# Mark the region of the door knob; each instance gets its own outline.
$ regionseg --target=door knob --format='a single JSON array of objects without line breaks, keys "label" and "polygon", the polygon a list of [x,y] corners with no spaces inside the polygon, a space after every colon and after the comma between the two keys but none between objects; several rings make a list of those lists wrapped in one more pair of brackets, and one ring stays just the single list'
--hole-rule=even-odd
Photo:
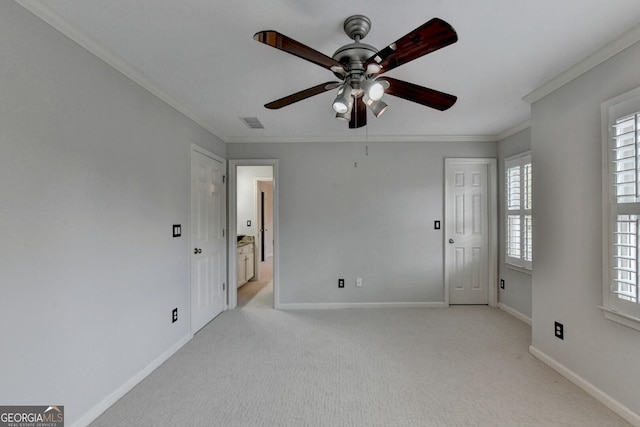
[{"label": "door knob", "polygon": [[453,239],[449,239],[449,243],[452,244],[454,243],[454,240]]}]

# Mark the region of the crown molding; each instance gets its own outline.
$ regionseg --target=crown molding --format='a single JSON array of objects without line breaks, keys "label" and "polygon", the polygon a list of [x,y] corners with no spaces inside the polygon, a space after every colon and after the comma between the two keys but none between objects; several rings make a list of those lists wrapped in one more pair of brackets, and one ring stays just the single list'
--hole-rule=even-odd
[{"label": "crown molding", "polygon": [[[260,137],[230,137],[225,135],[192,110],[174,98],[156,84],[148,76],[125,60],[116,53],[94,40],[85,32],[75,27],[56,13],[42,0],[13,0],[18,4],[91,53],[176,110],[226,143],[307,143],[330,142],[496,142],[509,136],[527,127],[524,123],[497,135],[388,135],[376,136],[368,135],[329,137],[318,136],[312,137],[292,137],[288,136]],[[636,37],[633,42],[640,40],[640,27],[638,25]]]},{"label": "crown molding", "polygon": [[531,127],[531,123],[530,120],[527,120],[504,131],[497,135],[496,136],[496,141],[500,141],[505,139],[515,134]]},{"label": "crown molding", "polygon": [[616,39],[608,43],[594,53],[572,66],[527,95],[523,97],[524,101],[530,104],[534,103],[590,70],[636,43],[640,41],[640,25],[637,25]]},{"label": "crown molding", "polygon": [[342,137],[291,137],[287,136],[261,137],[229,137],[226,142],[235,144],[248,143],[292,143],[345,142],[498,142],[497,135],[392,135],[358,135],[360,136]]},{"label": "crown molding", "polygon": [[97,57],[173,108],[223,141],[227,143],[227,138],[204,119],[174,98],[156,84],[145,74],[129,63],[113,51],[98,43],[83,31],[76,28],[53,11],[41,0],[13,0],[18,4]]}]

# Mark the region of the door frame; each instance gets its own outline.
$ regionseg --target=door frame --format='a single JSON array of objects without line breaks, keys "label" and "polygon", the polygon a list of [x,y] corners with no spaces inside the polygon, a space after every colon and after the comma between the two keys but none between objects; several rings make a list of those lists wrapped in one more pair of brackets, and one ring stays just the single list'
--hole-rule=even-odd
[{"label": "door frame", "polygon": [[237,307],[237,270],[237,166],[271,166],[273,169],[273,237],[274,241],[273,250],[273,305],[274,309],[280,309],[279,294],[279,284],[280,280],[279,273],[279,189],[278,181],[279,177],[279,160],[275,159],[235,159],[228,161],[228,174],[229,178],[228,195],[229,200],[228,207],[228,284],[228,308],[233,309]]},{"label": "door frame", "polygon": [[[193,331],[192,311],[192,295],[193,289],[192,278],[191,253],[194,243],[192,240],[192,218],[193,214],[192,209],[192,173],[191,164],[194,151],[220,162],[224,168],[224,175],[228,176],[227,164],[227,160],[220,156],[196,144],[191,143],[189,153],[189,217],[188,222],[189,244],[188,261],[189,259],[188,278],[189,290],[188,294],[189,301],[188,303],[189,329],[192,335],[198,331]],[[224,265],[227,270],[224,275],[226,279],[226,284],[223,289],[224,299],[223,312],[229,309],[228,299],[229,301],[228,260],[229,257],[227,253],[227,263]],[[228,212],[228,206],[225,206],[223,213],[227,218],[223,219],[223,224],[227,224]],[[226,239],[229,240],[228,225],[227,226]],[[223,201],[228,204],[227,197]],[[228,188],[226,191],[228,198]]]},{"label": "door frame", "polygon": [[[488,192],[487,197],[487,214],[489,219],[488,230],[488,242],[489,246],[488,267],[488,306],[496,308],[498,303],[498,226],[497,173],[497,158],[445,158],[443,182],[444,204],[444,218],[447,222],[452,214],[449,210],[449,204],[447,188],[447,179],[448,173],[451,167],[456,164],[475,165],[486,165],[487,169],[487,188]],[[448,258],[448,237],[443,232],[444,270],[444,295],[445,305],[449,306],[450,295],[449,282],[449,269],[450,261]],[[443,228],[446,230],[446,224]]]}]

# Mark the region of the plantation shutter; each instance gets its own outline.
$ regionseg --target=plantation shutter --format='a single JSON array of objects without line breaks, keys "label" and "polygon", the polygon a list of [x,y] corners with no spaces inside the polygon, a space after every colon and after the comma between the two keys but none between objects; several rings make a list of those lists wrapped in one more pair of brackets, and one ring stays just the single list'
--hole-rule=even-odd
[{"label": "plantation shutter", "polygon": [[611,189],[612,198],[611,220],[612,224],[611,273],[611,291],[615,297],[610,299],[612,308],[625,312],[637,312],[638,308],[628,307],[629,303],[637,305],[638,301],[638,222],[640,218],[640,207],[639,180],[640,176],[639,159],[640,137],[639,133],[640,115],[635,114],[618,119],[612,127],[611,150],[610,157],[612,164]]},{"label": "plantation shutter", "polygon": [[529,154],[510,158],[505,161],[505,209],[506,227],[505,234],[506,242],[505,261],[510,264],[527,269],[531,269],[532,259],[532,218],[531,214],[532,202],[531,180],[532,176],[531,158]]}]

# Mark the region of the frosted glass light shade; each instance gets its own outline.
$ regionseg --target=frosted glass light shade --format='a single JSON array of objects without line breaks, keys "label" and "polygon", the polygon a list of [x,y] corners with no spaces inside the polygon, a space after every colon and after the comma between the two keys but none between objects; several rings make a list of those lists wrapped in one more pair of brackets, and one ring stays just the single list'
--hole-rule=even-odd
[{"label": "frosted glass light shade", "polygon": [[344,114],[348,112],[353,101],[352,101],[351,97],[352,89],[349,85],[345,83],[338,91],[337,96],[332,105],[334,111],[339,114]]}]

